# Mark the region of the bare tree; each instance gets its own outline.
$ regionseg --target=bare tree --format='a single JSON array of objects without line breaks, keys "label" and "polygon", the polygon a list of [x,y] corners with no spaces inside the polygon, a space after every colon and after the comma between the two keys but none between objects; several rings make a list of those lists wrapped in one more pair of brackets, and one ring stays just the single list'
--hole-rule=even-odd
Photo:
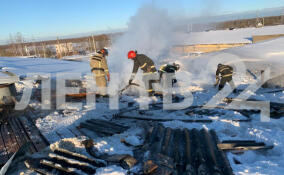
[{"label": "bare tree", "polygon": [[17,32],[15,36],[15,40],[18,47],[17,51],[18,49],[22,57],[23,56],[24,56],[23,52],[24,54],[23,47],[24,39],[21,33],[19,32]]}]

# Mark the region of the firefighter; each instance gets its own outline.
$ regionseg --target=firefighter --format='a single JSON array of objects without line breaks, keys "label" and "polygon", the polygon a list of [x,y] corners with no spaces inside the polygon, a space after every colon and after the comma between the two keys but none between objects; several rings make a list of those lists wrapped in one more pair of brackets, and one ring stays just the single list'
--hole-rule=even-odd
[{"label": "firefighter", "polygon": [[[180,68],[179,64],[174,63],[172,64],[165,64],[161,66],[160,67],[159,71],[158,71],[160,75],[160,82],[163,77],[163,74],[166,73],[171,73],[169,74],[174,75],[176,71],[178,71]],[[175,77],[173,77],[172,80],[172,85],[176,83],[177,83],[177,81]]]},{"label": "firefighter", "polygon": [[[231,87],[234,91],[235,94],[236,91],[235,86],[233,80],[232,82],[233,69],[232,67],[228,65],[218,64],[218,67],[216,73],[216,82],[214,86],[217,86],[219,83],[219,90],[223,89],[223,88],[227,82],[228,83],[229,83]],[[221,81],[219,76],[219,75],[221,75]]]},{"label": "firefighter", "polygon": [[143,71],[143,80],[147,89],[149,96],[153,96],[155,92],[154,93],[153,84],[159,82],[159,80],[149,80],[149,82],[147,82],[146,77],[147,76],[155,75],[157,72],[156,67],[155,69],[154,63],[150,58],[143,54],[137,54],[137,51],[134,51],[132,50],[128,52],[128,59],[130,59],[134,61],[134,64],[132,73],[131,77],[129,81],[129,84],[131,84],[137,73],[139,68]]},{"label": "firefighter", "polygon": [[[96,81],[96,85],[98,88],[98,94],[104,96],[106,95],[106,89],[107,81],[111,81],[110,80],[110,76],[107,63],[106,56],[108,56],[108,50],[105,48],[102,49],[91,56],[90,62],[91,72],[93,73],[95,81]],[[107,76],[107,80],[106,79]]]}]

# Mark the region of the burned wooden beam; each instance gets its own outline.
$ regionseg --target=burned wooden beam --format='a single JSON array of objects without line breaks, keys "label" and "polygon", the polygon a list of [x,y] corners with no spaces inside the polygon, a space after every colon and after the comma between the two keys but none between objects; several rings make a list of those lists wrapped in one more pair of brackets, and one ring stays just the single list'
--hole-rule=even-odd
[{"label": "burned wooden beam", "polygon": [[4,144],[4,141],[0,130],[0,167],[2,167],[8,160],[9,159],[8,154],[6,148]]},{"label": "burned wooden beam", "polygon": [[84,172],[88,174],[95,174],[96,172],[96,168],[91,166],[90,164],[83,162],[72,159],[67,158],[63,156],[55,155],[57,154],[50,153],[48,156],[51,158],[52,162],[59,164],[65,167],[71,168],[75,168]]},{"label": "burned wooden beam", "polygon": [[104,126],[113,128],[117,128],[118,130],[122,129],[122,128],[126,130],[130,128],[127,126],[122,125],[114,123],[115,122],[112,122],[104,120],[90,119],[90,121],[96,124]]},{"label": "burned wooden beam", "polygon": [[157,118],[141,117],[126,116],[122,115],[118,115],[116,116],[115,117],[115,118],[128,119],[139,120],[152,122],[154,121],[159,122],[163,122],[172,121],[176,120],[188,123],[209,123],[213,122],[212,120],[208,119],[201,120],[199,119],[176,119],[172,118],[174,119]]},{"label": "burned wooden beam", "polygon": [[[6,122],[0,124],[0,154],[1,152],[0,164],[2,164],[6,161],[23,145],[28,142],[30,142],[29,147],[29,152],[32,153],[36,152],[43,148],[47,146],[44,142],[42,138],[38,139],[39,137],[40,132],[34,132],[36,127],[33,123],[31,123],[27,120],[26,120],[25,116],[20,117],[21,119],[20,121],[19,118],[16,114],[16,116],[10,116]],[[41,147],[36,147],[36,145],[41,145]]]},{"label": "burned wooden beam", "polygon": [[220,167],[218,167],[222,170],[223,174],[233,175],[233,172],[228,159],[227,158],[224,152],[218,148],[216,148],[218,143],[219,143],[219,140],[217,135],[215,131],[214,130],[210,130],[210,134],[212,139],[213,144],[215,145],[215,149],[219,149],[216,152],[216,157],[219,162]]},{"label": "burned wooden beam", "polygon": [[17,119],[21,122],[21,123],[24,129],[25,127],[26,134],[28,134],[30,138],[36,149],[36,151],[40,151],[47,147],[49,144],[49,142],[47,140],[41,133],[30,118],[28,117],[24,117],[22,116]]},{"label": "burned wooden beam", "polygon": [[11,139],[11,137],[10,139],[11,134],[7,127],[7,122],[6,124],[2,124],[0,127],[1,127],[1,131],[3,138],[3,142],[7,152],[7,156],[10,157],[17,151],[19,147],[18,146],[16,141]]},{"label": "burned wooden beam", "polygon": [[184,131],[185,141],[185,151],[184,155],[185,159],[184,161],[185,161],[184,167],[185,165],[185,172],[190,175],[194,175],[195,173],[195,171],[192,165],[193,161],[192,163],[192,151],[193,149],[191,145],[193,143],[191,143],[192,141],[190,137],[189,130],[185,129]]},{"label": "burned wooden beam", "polygon": [[[145,174],[180,174],[197,175],[201,174],[206,175],[221,175],[225,174],[232,175],[232,170],[228,161],[222,150],[219,150],[217,146],[216,133],[212,131],[192,129],[191,130],[185,129],[181,130],[177,129],[166,128],[159,124],[155,124],[152,129],[151,126],[147,134],[144,145],[142,148],[143,152],[137,151],[135,155],[144,153],[144,156],[136,156],[144,162],[143,170]],[[212,134],[216,134],[213,137]]]},{"label": "burned wooden beam", "polygon": [[96,167],[104,167],[106,166],[106,162],[99,160],[92,159],[84,155],[72,152],[65,149],[59,148],[52,148],[52,151],[58,155],[66,157],[72,159],[85,162],[90,164]]},{"label": "burned wooden beam", "polygon": [[39,174],[46,175],[54,175],[54,173],[49,172],[53,169],[51,168],[47,168],[47,169],[40,164],[40,160],[42,159],[34,159],[30,158],[26,160],[25,159],[24,163],[27,168]]},{"label": "burned wooden beam", "polygon": [[209,164],[211,171],[212,174],[221,175],[221,173],[220,166],[221,166],[217,160],[216,152],[219,150],[215,149],[213,142],[212,144],[212,139],[210,134],[209,134],[208,130],[202,129],[201,132],[202,137],[203,137],[205,142],[205,146],[208,148],[206,150],[207,154],[207,158],[208,162],[210,162]]},{"label": "burned wooden beam", "polygon": [[265,146],[267,145],[263,142],[258,142],[249,140],[245,141],[235,140],[228,140],[226,141],[222,141],[224,142],[220,143],[217,145],[219,149],[224,150],[240,150],[244,151],[249,150],[269,149],[271,149],[274,147],[272,146]]},{"label": "burned wooden beam", "polygon": [[108,128],[103,129],[105,130],[101,130],[100,128],[98,128],[86,123],[81,123],[80,126],[80,128],[84,128],[89,130],[95,133],[100,136],[112,136],[114,133],[106,129]]},{"label": "burned wooden beam", "polygon": [[79,175],[79,173],[78,173],[72,168],[68,168],[64,167],[61,165],[53,162],[49,160],[43,159],[44,160],[40,160],[40,164],[44,166],[49,167],[58,171],[63,174],[74,175]]},{"label": "burned wooden beam", "polygon": [[[18,136],[20,139],[22,143],[20,144],[24,145],[23,144],[30,141],[31,140],[22,126],[18,120],[15,119],[17,118],[12,117],[11,120],[12,126],[14,126]],[[31,153],[37,152],[37,151],[34,145],[32,144],[31,148],[30,146]]]},{"label": "burned wooden beam", "polygon": [[144,126],[144,130],[146,134],[145,136],[144,143],[146,143],[150,141],[151,136],[154,129],[154,127],[152,126],[148,127],[150,126],[146,126],[145,128]]},{"label": "burned wooden beam", "polygon": [[121,133],[129,129],[129,127],[117,124],[116,123],[103,120],[99,120],[91,119],[81,123],[79,127],[77,127],[78,129],[83,128],[84,128],[91,131],[100,136],[112,136],[112,135]]},{"label": "burned wooden beam", "polygon": [[163,140],[161,153],[164,154],[166,154],[168,151],[169,146],[171,137],[172,129],[168,128],[167,127],[165,135]]},{"label": "burned wooden beam", "polygon": [[[12,130],[10,130],[14,133],[16,140],[16,141],[18,144],[19,145],[25,145],[23,144],[27,142],[27,140],[25,139],[26,138],[22,136],[22,131],[21,133],[19,129],[18,128],[18,127],[14,121],[14,120],[11,119],[8,121],[10,126]],[[32,150],[31,151],[32,153]]]},{"label": "burned wooden beam", "polygon": [[93,126],[94,127],[95,127],[104,131],[104,130],[108,130],[109,131],[113,134],[121,133],[125,131],[126,129],[122,127],[116,127],[118,126],[114,125],[113,126],[108,124],[98,123],[92,120],[88,120],[83,123],[85,123]]}]

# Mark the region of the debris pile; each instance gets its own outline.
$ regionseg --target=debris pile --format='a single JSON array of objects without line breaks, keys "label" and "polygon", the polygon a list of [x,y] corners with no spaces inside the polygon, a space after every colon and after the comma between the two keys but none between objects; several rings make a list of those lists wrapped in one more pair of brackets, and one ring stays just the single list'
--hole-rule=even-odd
[{"label": "debris pile", "polygon": [[[111,154],[99,151],[95,146],[93,139],[81,140],[73,140],[66,142],[61,141],[57,146],[51,145],[49,152],[41,154],[41,156],[31,156],[25,162],[26,167],[36,172],[44,174],[55,174],[59,173],[66,174],[95,174],[98,168],[110,166],[114,165],[119,166],[126,170],[131,174],[160,175],[183,175],[187,174],[196,175],[233,175],[232,169],[224,151],[229,151],[234,150],[241,151],[263,149],[270,149],[274,147],[267,146],[262,142],[259,143],[252,140],[227,140],[220,142],[214,130],[210,130],[204,129],[200,130],[194,129],[177,129],[167,128],[162,125],[157,123],[152,123],[149,127],[149,123],[145,125],[144,140],[143,144],[134,146],[122,139],[121,142],[133,149],[133,155],[125,154]],[[124,132],[128,127],[108,121],[90,119],[80,124],[80,131],[83,128],[93,132],[102,137],[109,136]],[[73,145],[81,145],[75,147]]]},{"label": "debris pile", "polygon": [[49,153],[47,157],[34,158],[30,158],[25,161],[25,163],[26,167],[38,173],[43,174],[56,174],[57,172],[65,174],[71,174],[75,175],[84,173],[85,174],[92,174],[96,173],[96,168],[106,166],[106,162],[99,160],[92,159],[84,155],[69,151],[69,150],[59,148],[55,148],[51,150],[54,152]]},{"label": "debris pile", "polygon": [[161,125],[156,125],[156,126],[149,128],[146,137],[145,144],[142,148],[135,150],[135,157],[143,162],[143,173],[146,174],[194,174],[224,174],[228,175],[233,174],[232,170],[224,152],[217,147],[218,141],[216,133],[212,130],[208,131],[204,129],[200,131],[195,129],[190,130],[186,129],[181,130],[177,129],[166,128]]},{"label": "debris pile", "polygon": [[31,143],[29,149],[28,149],[30,153],[34,153],[40,151],[49,145],[48,141],[43,136],[33,122],[31,118],[27,116],[22,116],[18,117],[12,116],[14,117],[9,117],[7,121],[5,123],[1,123],[0,126],[1,130],[0,139],[0,166],[5,164],[10,157],[23,145],[28,142],[30,142]]}]

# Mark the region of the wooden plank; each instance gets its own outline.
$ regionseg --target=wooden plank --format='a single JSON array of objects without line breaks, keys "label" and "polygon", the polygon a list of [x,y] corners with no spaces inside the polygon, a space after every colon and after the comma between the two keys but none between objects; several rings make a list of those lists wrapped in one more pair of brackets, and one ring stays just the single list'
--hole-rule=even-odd
[{"label": "wooden plank", "polygon": [[186,161],[186,165],[188,164],[192,164],[191,158],[192,156],[191,152],[192,150],[191,143],[190,134],[189,136],[189,131],[188,129],[184,129],[185,140],[186,144],[185,153]]},{"label": "wooden plank", "polygon": [[80,126],[81,128],[85,128],[93,132],[96,132],[94,133],[104,136],[102,135],[109,136],[110,136],[114,134],[113,132],[106,130],[102,130],[98,128],[94,127],[91,125],[85,123],[81,123]]},{"label": "wooden plank", "polygon": [[[92,132],[84,128],[82,128],[79,126],[75,128],[78,130],[76,131],[80,132],[80,134],[89,138],[90,139],[94,137],[94,133],[95,132],[90,133],[88,132]],[[95,134],[96,137],[98,135],[96,134]]]},{"label": "wooden plank", "polygon": [[40,165],[40,159],[28,159],[24,161],[25,166],[29,169],[39,174],[46,175],[54,175],[54,174],[49,172],[49,170],[53,170],[50,168],[46,168],[48,169],[42,168],[44,167]]},{"label": "wooden plank", "polygon": [[10,158],[17,150],[13,145],[14,144],[11,139],[9,133],[8,129],[7,128],[7,124],[3,124],[1,125],[1,129],[4,145],[5,147],[7,152],[7,156]]},{"label": "wooden plank", "polygon": [[109,132],[113,134],[116,134],[121,133],[125,131],[125,129],[121,128],[117,129],[119,128],[109,126],[105,125],[107,126],[103,126],[102,124],[95,124],[91,122],[93,121],[88,121],[84,122],[84,124],[88,124],[88,125],[92,126],[92,127],[102,131],[103,131],[107,130],[105,131]]},{"label": "wooden plank", "polygon": [[[223,164],[220,167],[222,171],[224,174],[233,175],[233,171],[230,165],[229,161],[226,156],[225,152],[221,151],[223,150],[218,149],[216,153],[217,160],[221,162],[218,164]],[[219,140],[215,131],[214,130],[210,130],[210,132],[209,132],[211,136],[212,140],[212,141],[215,145],[219,144]]]},{"label": "wooden plank", "polygon": [[66,128],[63,128],[56,131],[56,132],[62,139],[67,138],[73,138],[77,136],[75,135]]},{"label": "wooden plank", "polygon": [[74,136],[75,134],[75,137],[83,136],[81,132],[76,129],[78,128],[67,128]]},{"label": "wooden plank", "polygon": [[63,149],[59,148],[55,148],[53,149],[52,147],[52,151],[57,154],[61,156],[62,156],[73,159],[80,161],[86,162],[96,167],[102,167],[106,166],[106,163],[98,160],[92,159],[84,155],[78,154],[79,153],[74,153],[70,151]]},{"label": "wooden plank", "polygon": [[43,149],[47,146],[49,145],[45,140],[44,141],[40,135],[40,133],[39,131],[34,124],[30,122],[32,121],[28,121],[28,119],[24,117],[19,117],[19,120],[22,124],[25,129],[27,134],[28,134],[30,139],[33,143],[37,151],[39,151]]},{"label": "wooden plank", "polygon": [[168,128],[167,128],[165,132],[166,132],[165,136],[163,140],[162,149],[161,153],[167,155],[168,153],[168,148],[172,132],[172,129]]},{"label": "wooden plank", "polygon": [[173,154],[174,152],[173,158],[176,163],[180,163],[179,162],[181,158],[181,155],[179,153],[179,143],[178,145],[180,138],[181,140],[181,131],[177,129],[172,132],[174,132],[173,134],[174,142],[173,140],[174,146],[173,144],[174,149]]},{"label": "wooden plank", "polygon": [[122,125],[114,123],[115,122],[105,121],[107,120],[102,120],[90,119],[90,121],[92,121],[94,123],[99,124],[104,126],[117,127],[119,129],[124,128],[125,129],[129,129],[129,127],[127,126]]},{"label": "wooden plank", "polygon": [[146,133],[145,140],[144,138],[144,143],[148,143],[150,141],[151,135],[154,129],[154,127],[152,126],[150,127],[145,127],[144,129]]},{"label": "wooden plank", "polygon": [[[24,143],[29,142],[31,141],[29,137],[27,135],[25,131],[19,122],[20,121],[17,121],[14,117],[9,121],[11,121],[11,125],[15,134],[16,134],[16,139],[17,137],[20,142],[21,147]],[[31,153],[37,152],[36,151],[36,149],[32,143],[32,146],[30,148]]]},{"label": "wooden plank", "polygon": [[64,166],[65,167],[71,168],[75,168],[84,172],[88,174],[95,174],[96,172],[96,168],[87,163],[82,162],[72,159],[67,158],[63,156],[56,155],[56,154],[51,153],[47,156],[49,156],[53,162]]},{"label": "wooden plank", "polygon": [[9,124],[8,124],[6,125],[5,126],[7,131],[9,136],[10,136],[11,146],[12,144],[11,149],[11,150],[14,154],[20,147],[21,146],[17,144],[19,143],[17,143],[15,135]]},{"label": "wooden plank", "polygon": [[[214,122],[210,119],[211,120],[207,119],[202,120],[196,119],[173,119],[175,118],[171,119],[159,118],[155,118],[139,117],[125,116],[121,115],[117,115],[114,117],[118,118],[127,119],[140,120],[152,122],[154,121],[161,122],[173,121],[175,120],[184,122],[193,123],[209,123]],[[240,121],[239,119],[238,121]]]},{"label": "wooden plank", "polygon": [[44,160],[40,160],[40,164],[41,164],[45,166],[55,169],[61,173],[71,175],[78,175],[80,174],[76,173],[74,169],[64,167],[61,165],[48,160],[42,159]]},{"label": "wooden plank", "polygon": [[191,145],[193,143],[191,143],[192,141],[190,137],[190,134],[188,129],[184,129],[185,145],[185,170],[187,174],[195,174],[195,171],[193,166],[191,165],[193,164],[192,161],[192,149],[193,149]]},{"label": "wooden plank", "polygon": [[217,146],[211,141],[213,141],[210,134],[209,134],[208,130],[204,129],[202,129],[201,132],[202,138],[204,139],[205,143],[204,143],[206,151],[207,157],[208,157],[207,162],[207,164],[209,164],[211,171],[212,174],[217,174],[221,172],[221,166],[217,160],[216,151],[215,147]]},{"label": "wooden plank", "polygon": [[238,143],[242,144],[251,143],[256,143],[256,141],[254,140],[224,140],[220,143]]},{"label": "wooden plank", "polygon": [[237,147],[243,147],[258,146],[265,146],[265,143],[261,142],[258,143],[254,142],[247,142],[241,143],[243,142],[237,143],[239,142],[234,142],[232,143],[222,143],[218,144],[218,148],[221,149],[233,149]]},{"label": "wooden plank", "polygon": [[25,145],[23,144],[27,141],[23,138],[25,137],[22,137],[19,130],[12,120],[11,119],[7,122],[9,122],[9,125],[13,132],[15,136],[16,141],[19,146],[19,147],[23,145]]},{"label": "wooden plank", "polygon": [[156,140],[156,136],[158,131],[159,126],[158,128],[159,125],[157,125],[153,128],[153,132],[152,130],[151,134],[149,138],[149,143],[148,141],[149,144],[155,141],[153,140]]},{"label": "wooden plank", "polygon": [[166,128],[161,125],[158,125],[158,130],[156,134],[155,139],[154,138],[153,142],[150,143],[150,151],[153,153],[161,153],[162,149],[162,145],[164,136],[166,132],[165,133],[166,129]]},{"label": "wooden plank", "polygon": [[2,135],[2,133],[1,129],[3,124],[0,124],[0,167],[3,165],[8,161],[9,157],[8,157],[6,148],[4,142]]},{"label": "wooden plank", "polygon": [[224,144],[220,143],[222,144],[218,144],[218,148],[222,150],[244,150],[242,151],[251,150],[267,149],[271,149],[274,147],[272,146],[266,146],[262,143],[257,143],[253,145],[252,144],[250,145],[242,145],[236,146],[236,144],[232,144],[226,143]]}]

